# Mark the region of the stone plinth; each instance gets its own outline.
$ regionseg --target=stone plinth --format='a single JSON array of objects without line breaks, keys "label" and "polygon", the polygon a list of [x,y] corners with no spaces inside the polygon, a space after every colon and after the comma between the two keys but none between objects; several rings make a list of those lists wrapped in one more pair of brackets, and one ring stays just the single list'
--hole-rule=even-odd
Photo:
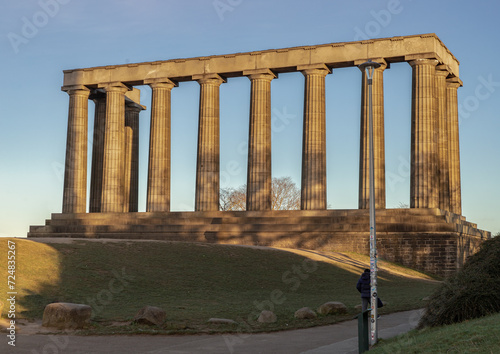
[{"label": "stone plinth", "polygon": [[[229,212],[225,211],[205,212],[135,213],[54,214],[45,226],[31,227],[28,237],[64,237],[167,240],[172,241],[223,243],[283,247],[369,254],[369,209],[357,209],[355,210],[310,210]],[[388,260],[430,273],[442,275],[451,274],[459,268],[463,259],[474,252],[483,240],[491,237],[490,233],[478,229],[476,224],[468,222],[461,216],[437,209],[387,209],[377,210],[376,218],[377,226],[377,245],[380,256]]]}]

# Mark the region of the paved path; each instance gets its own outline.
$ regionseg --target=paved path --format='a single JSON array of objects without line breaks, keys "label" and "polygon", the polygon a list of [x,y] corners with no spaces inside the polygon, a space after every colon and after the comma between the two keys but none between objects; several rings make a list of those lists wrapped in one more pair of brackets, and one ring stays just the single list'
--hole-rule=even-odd
[{"label": "paved path", "polygon": [[[222,335],[128,336],[73,336],[51,335],[26,335],[18,334],[15,348],[8,346],[6,336],[1,336],[4,343],[0,343],[0,353],[25,353],[36,354],[57,353],[80,354],[107,353],[135,353],[154,354],[167,353],[175,354],[218,353],[224,354],[233,353],[277,353],[292,354],[297,353],[318,354],[357,353],[357,321],[353,320],[333,325],[288,331],[260,334]],[[420,311],[416,310],[391,314],[382,316],[379,322],[380,329],[379,338],[388,338],[408,331],[416,326],[420,317]]]}]

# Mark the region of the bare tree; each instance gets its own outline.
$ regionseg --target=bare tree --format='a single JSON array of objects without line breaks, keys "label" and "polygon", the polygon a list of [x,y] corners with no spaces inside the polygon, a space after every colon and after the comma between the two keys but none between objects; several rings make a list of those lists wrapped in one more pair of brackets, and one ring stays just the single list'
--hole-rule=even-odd
[{"label": "bare tree", "polygon": [[278,178],[273,178],[272,183],[272,210],[296,210],[300,209],[301,195],[301,191],[296,185],[293,181],[291,177],[282,177]]},{"label": "bare tree", "polygon": [[225,211],[241,211],[246,209],[246,184],[236,188],[222,188],[220,191],[220,210]]},{"label": "bare tree", "polygon": [[[291,177],[272,178],[272,210],[296,210],[300,209],[301,190],[300,190],[293,181]],[[222,188],[220,192],[220,210],[225,211],[233,211],[246,210],[246,184],[236,188]]]}]

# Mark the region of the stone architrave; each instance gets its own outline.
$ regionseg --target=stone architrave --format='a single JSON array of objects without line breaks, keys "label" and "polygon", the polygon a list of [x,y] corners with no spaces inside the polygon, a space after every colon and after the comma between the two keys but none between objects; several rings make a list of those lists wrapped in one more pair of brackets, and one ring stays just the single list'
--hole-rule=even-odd
[{"label": "stone architrave", "polygon": [[302,157],[301,210],[325,210],[327,206],[326,159],[326,114],[325,91],[325,76],[331,72],[325,64],[315,65],[300,66],[296,69],[300,70],[305,77],[303,134]]},{"label": "stone architrave", "polygon": [[67,138],[65,166],[64,180],[63,201],[62,213],[86,213],[87,177],[87,156],[88,122],[88,99],[91,91],[85,86],[77,85],[79,86],[63,87],[62,90],[67,92],[70,98],[69,103]]},{"label": "stone architrave", "polygon": [[[383,65],[374,70],[372,80],[372,102],[374,163],[375,209],[385,209],[386,205],[385,164],[384,114],[383,72],[388,67],[384,59],[374,59],[374,61]],[[358,202],[359,209],[369,209],[369,148],[370,144],[369,139],[369,101],[366,71],[362,70],[361,114],[360,127],[359,189]],[[354,63],[358,65],[367,60],[361,60]]]},{"label": "stone architrave", "polygon": [[197,157],[195,200],[195,211],[219,211],[220,169],[220,128],[219,87],[224,81],[218,74],[208,74],[193,77],[193,80],[197,80],[200,85],[199,119]]},{"label": "stone architrave", "polygon": [[434,59],[416,59],[409,62],[412,67],[412,109],[411,132],[411,170],[410,193],[410,208],[439,208],[439,180],[437,172],[438,160],[438,134],[436,114],[435,83],[435,72],[438,61]]},{"label": "stone architrave", "polygon": [[461,204],[461,187],[460,164],[459,135],[458,105],[457,98],[457,90],[462,84],[459,78],[447,79],[447,105],[448,127],[448,142],[449,164],[450,201],[450,211],[461,216],[462,211]]},{"label": "stone architrave", "polygon": [[447,102],[447,90],[446,79],[449,73],[445,66],[439,65],[436,69],[436,87],[435,89],[436,95],[438,130],[438,169],[437,171],[439,179],[439,208],[443,210],[450,210],[450,194],[449,171],[448,125]]},{"label": "stone architrave", "polygon": [[148,176],[146,210],[147,212],[162,211],[170,211],[170,181],[171,175],[170,171],[171,163],[171,89],[177,85],[167,78],[144,81],[152,88],[151,122],[150,133]]},{"label": "stone architrave", "polygon": [[93,135],[92,156],[91,178],[90,185],[89,212],[101,212],[102,185],[104,150],[105,125],[106,105],[106,95],[97,93],[92,98],[95,104],[94,123]]},{"label": "stone architrave", "polygon": [[272,184],[271,155],[271,82],[276,76],[271,70],[267,69],[244,71],[243,74],[249,77],[251,84],[250,115],[248,150],[247,190],[246,211],[265,210],[271,210],[272,206],[271,202]]},{"label": "stone architrave", "polygon": [[125,113],[125,171],[124,212],[138,212],[139,159],[139,116],[140,112],[143,108],[139,105],[134,103],[126,104]]},{"label": "stone architrave", "polygon": [[106,115],[104,147],[103,172],[103,181],[101,207],[101,212],[123,212],[125,175],[124,164],[125,139],[124,135],[125,129],[125,93],[130,89],[122,83],[111,83],[102,86],[106,92]]}]

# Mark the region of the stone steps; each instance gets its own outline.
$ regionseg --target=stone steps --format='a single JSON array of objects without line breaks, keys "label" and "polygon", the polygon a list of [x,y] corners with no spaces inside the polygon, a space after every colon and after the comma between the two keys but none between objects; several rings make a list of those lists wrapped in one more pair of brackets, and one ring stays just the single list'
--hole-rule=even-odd
[{"label": "stone steps", "polygon": [[[73,237],[77,234],[87,237],[117,237],[121,234],[125,238],[148,235],[156,237],[160,234],[178,234],[231,233],[238,235],[245,233],[255,234],[263,232],[272,233],[282,232],[295,235],[306,233],[323,233],[354,232],[362,233],[369,229],[369,210],[324,210],[322,211],[280,211],[248,212],[182,212],[160,213],[98,213],[76,214],[53,214],[51,219],[47,221],[45,226],[31,226],[27,237],[43,237],[54,236]],[[478,236],[476,225],[466,221],[463,217],[436,209],[388,209],[377,211],[377,232],[458,232]]]},{"label": "stone steps", "polygon": [[[315,216],[311,217],[291,217],[287,218],[279,217],[204,217],[184,218],[173,215],[170,217],[154,217],[146,218],[142,217],[121,219],[119,224],[126,225],[204,225],[210,224],[217,225],[240,224],[265,224],[269,225],[273,224],[288,225],[300,224],[304,223],[311,224],[319,223],[330,224],[341,224],[345,223],[356,224],[365,224],[369,222],[368,216],[338,217],[319,217]],[[438,223],[442,223],[442,217],[438,216],[377,216],[377,223],[408,223],[417,222]],[[115,224],[110,222],[109,218],[97,218],[93,219],[87,218],[82,219],[59,219],[49,220],[45,225],[50,226],[85,225],[89,226],[98,225],[106,225]]]},{"label": "stone steps", "polygon": [[[60,233],[83,232],[101,233],[116,232],[132,233],[141,232],[212,232],[220,231],[238,233],[241,232],[275,231],[298,232],[329,232],[352,231],[362,232],[369,229],[369,223],[325,223],[300,223],[296,224],[268,223],[259,223],[251,224],[247,223],[201,224],[196,225],[182,224],[173,224],[165,225],[161,224],[153,225],[121,224],[99,225],[54,225],[43,227],[41,231]],[[456,224],[440,223],[430,223],[377,223],[377,232],[423,232],[430,229],[436,231],[456,231]],[[38,231],[35,228],[33,232]]]}]

